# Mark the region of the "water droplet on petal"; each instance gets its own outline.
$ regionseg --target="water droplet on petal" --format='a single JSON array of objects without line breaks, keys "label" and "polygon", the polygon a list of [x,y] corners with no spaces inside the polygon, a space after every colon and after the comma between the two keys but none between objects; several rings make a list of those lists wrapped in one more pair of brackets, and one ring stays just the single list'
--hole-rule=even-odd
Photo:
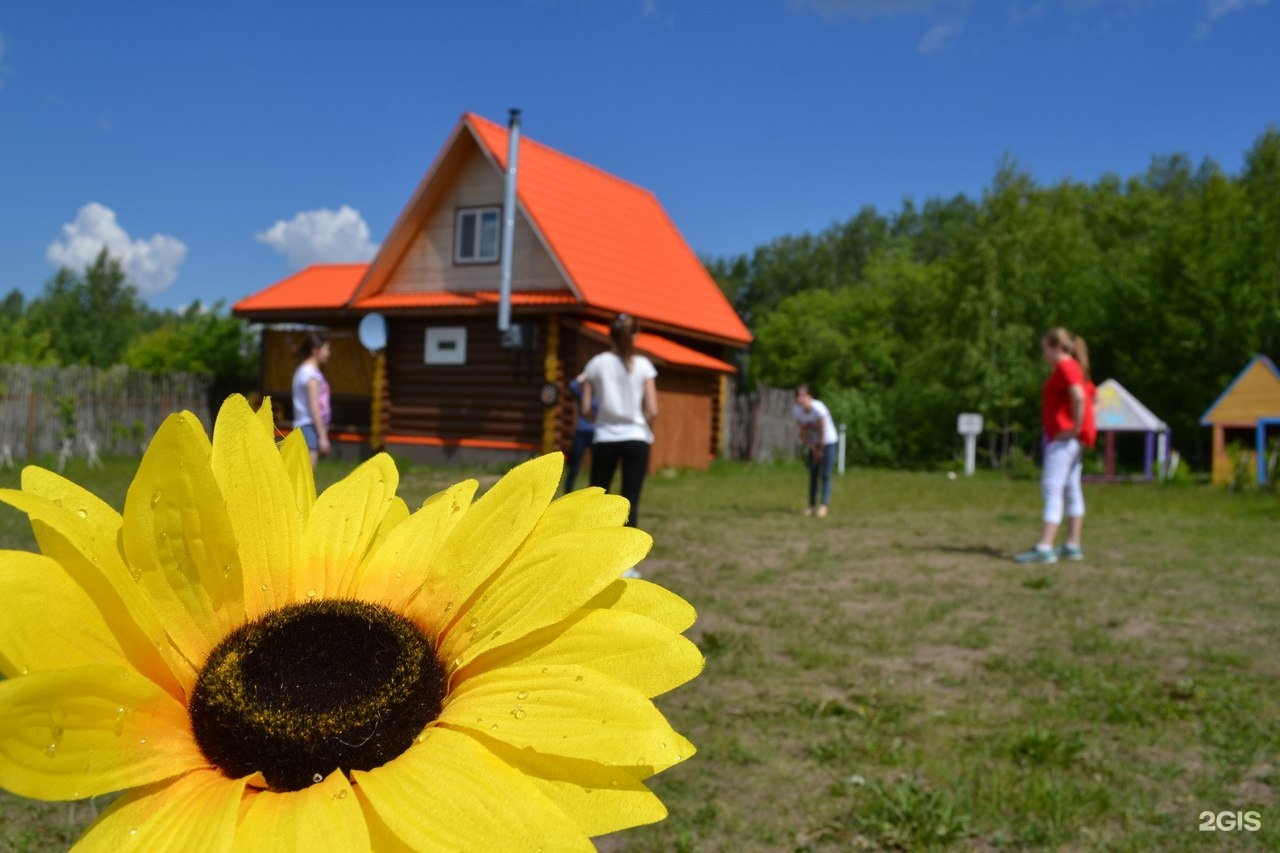
[{"label": "water droplet on petal", "polygon": [[450,612],[454,606],[454,602],[450,601],[444,605],[443,610],[444,614]]},{"label": "water droplet on petal", "polygon": [[307,597],[312,599],[316,597],[317,593],[313,587],[312,589],[308,589],[307,593]]},{"label": "water droplet on petal", "polygon": [[47,747],[45,753],[48,758],[54,758],[57,750],[57,743],[50,742]]},{"label": "water droplet on petal", "polygon": [[323,781],[323,774],[317,773],[312,776],[313,783],[319,783]]},{"label": "water droplet on petal", "polygon": [[24,666],[20,669],[20,675],[24,676],[28,675],[30,671],[28,667]]},{"label": "water droplet on petal", "polygon": [[528,691],[520,691],[517,695],[517,699],[523,700],[527,698],[529,694]]},{"label": "water droplet on petal", "polygon": [[610,781],[611,786],[617,788],[615,787],[619,787],[619,782],[615,779]]},{"label": "water droplet on petal", "polygon": [[150,501],[150,506],[154,509],[157,507],[161,499],[161,493],[158,489],[153,495]]},{"label": "water droplet on petal", "polygon": [[83,519],[87,519],[88,515],[87,511],[82,508],[77,510],[77,514]]},{"label": "water droplet on petal", "polygon": [[474,630],[478,624],[478,618],[474,617],[470,621],[469,628]]},{"label": "water droplet on petal", "polygon": [[114,723],[113,730],[114,735],[118,737],[123,734],[124,724],[127,714],[126,708],[120,707],[117,712],[116,718]]},{"label": "water droplet on petal", "polygon": [[141,745],[145,745],[147,741],[148,740],[144,737],[143,737],[139,739],[139,744]]},{"label": "water droplet on petal", "polygon": [[139,830],[135,827],[136,828],[131,828],[128,835],[132,836],[136,835],[138,831]]},{"label": "water droplet on petal", "polygon": [[135,583],[140,582],[143,574],[141,569],[130,565],[129,571],[131,576]]},{"label": "water droplet on petal", "polygon": [[347,798],[348,794],[348,789],[343,788],[333,795],[333,798],[337,800],[342,800]]},{"label": "water droplet on petal", "polygon": [[576,677],[575,675],[575,681],[578,682],[582,682],[585,678],[581,675],[577,675]]},{"label": "water droplet on petal", "polygon": [[231,575],[232,567],[229,565],[224,565],[223,570],[224,577]]},{"label": "water droplet on petal", "polygon": [[396,578],[399,579],[403,577],[403,570],[398,570],[395,574]]},{"label": "water droplet on petal", "polygon": [[493,723],[492,725],[491,723],[490,729],[494,731],[497,731],[499,727],[497,723]]},{"label": "water droplet on petal", "polygon": [[261,591],[265,592],[266,591],[268,590],[268,586],[266,583],[262,583],[260,587]]},{"label": "water droplet on petal", "polygon": [[522,719],[527,716],[527,712],[520,706],[516,705],[511,712],[512,716],[517,719]]},{"label": "water droplet on petal", "polygon": [[381,486],[385,485],[385,483],[384,479],[379,479],[375,482],[377,486]]}]

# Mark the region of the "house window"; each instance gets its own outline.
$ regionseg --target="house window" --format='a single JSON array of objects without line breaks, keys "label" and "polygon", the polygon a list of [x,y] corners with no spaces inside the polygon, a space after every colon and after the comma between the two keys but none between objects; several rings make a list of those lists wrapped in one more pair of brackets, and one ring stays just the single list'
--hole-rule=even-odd
[{"label": "house window", "polygon": [[466,363],[467,327],[428,327],[425,333],[424,363],[428,365],[461,365]]},{"label": "house window", "polygon": [[497,262],[499,258],[499,242],[501,209],[497,207],[458,209],[455,230],[455,263],[460,264]]}]

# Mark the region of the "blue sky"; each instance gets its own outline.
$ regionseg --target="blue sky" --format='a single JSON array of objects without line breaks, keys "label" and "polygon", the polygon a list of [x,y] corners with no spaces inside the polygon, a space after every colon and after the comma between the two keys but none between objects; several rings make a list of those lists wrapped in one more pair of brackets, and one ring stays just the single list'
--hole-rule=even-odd
[{"label": "blue sky", "polygon": [[783,234],[820,229],[869,205],[893,211],[905,199],[980,193],[1006,152],[1043,183],[1144,171],[1152,155],[1180,152],[1239,170],[1244,153],[1267,126],[1280,124],[1280,0],[627,0],[472,0],[461,2],[158,3],[15,0],[0,6],[0,289],[36,293],[60,262],[75,264],[105,243],[114,248],[156,307],[242,297],[312,260],[362,260],[374,251],[459,115],[468,109],[503,122],[508,106],[522,107],[526,134],[654,190],[701,255],[739,253]]}]

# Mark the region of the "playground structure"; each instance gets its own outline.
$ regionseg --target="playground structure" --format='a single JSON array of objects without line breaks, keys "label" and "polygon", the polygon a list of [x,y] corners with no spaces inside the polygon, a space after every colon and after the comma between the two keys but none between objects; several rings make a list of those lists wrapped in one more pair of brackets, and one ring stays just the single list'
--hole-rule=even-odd
[{"label": "playground structure", "polygon": [[1145,434],[1144,471],[1141,479],[1148,480],[1167,476],[1169,459],[1171,430],[1168,425],[1155,415],[1115,379],[1107,379],[1097,387],[1094,407],[1097,429],[1100,436],[1105,435],[1105,472],[1099,479],[1110,480],[1121,479],[1116,475],[1115,464],[1117,433]]},{"label": "playground structure", "polygon": [[[1212,481],[1216,485],[1227,485],[1234,481],[1241,466],[1255,467],[1257,483],[1262,486],[1268,480],[1266,442],[1269,428],[1280,432],[1280,372],[1270,358],[1258,354],[1234,379],[1201,418],[1201,425],[1213,427]],[[1235,459],[1228,449],[1230,444],[1244,445]]]}]

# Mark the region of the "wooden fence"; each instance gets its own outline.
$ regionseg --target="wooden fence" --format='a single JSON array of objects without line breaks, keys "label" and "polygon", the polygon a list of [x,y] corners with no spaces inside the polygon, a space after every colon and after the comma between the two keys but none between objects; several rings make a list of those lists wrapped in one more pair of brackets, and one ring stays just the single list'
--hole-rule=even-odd
[{"label": "wooden fence", "polygon": [[794,391],[760,384],[753,390],[739,392],[731,382],[727,397],[726,434],[727,438],[726,455],[732,459],[761,462],[781,458],[787,459],[798,458],[801,448],[793,412]]},{"label": "wooden fence", "polygon": [[205,377],[186,374],[151,374],[119,366],[104,370],[88,367],[33,367],[22,365],[0,365],[0,463],[67,451],[80,457],[98,453],[138,455],[168,413],[190,409],[209,430],[212,426],[208,398],[211,381]]}]

